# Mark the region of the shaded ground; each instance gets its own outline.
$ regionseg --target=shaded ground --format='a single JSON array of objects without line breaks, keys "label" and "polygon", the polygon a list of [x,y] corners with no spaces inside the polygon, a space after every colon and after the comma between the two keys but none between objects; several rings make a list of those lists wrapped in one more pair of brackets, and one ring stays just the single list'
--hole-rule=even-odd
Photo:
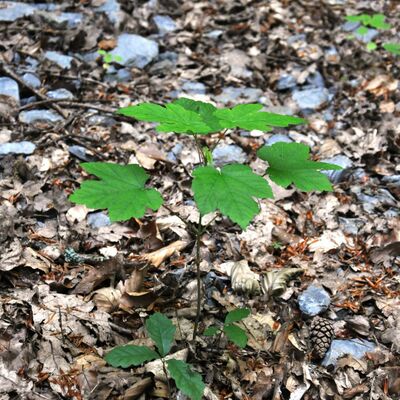
[{"label": "shaded ground", "polygon": [[[141,2],[98,0],[41,4],[4,2],[0,7],[1,39],[0,117],[0,298],[0,399],[134,399],[157,398],[166,394],[166,385],[147,367],[119,371],[104,364],[104,353],[117,344],[145,341],[143,322],[155,309],[163,312],[180,325],[174,351],[189,349],[183,356],[204,376],[207,399],[398,399],[400,391],[399,216],[400,184],[399,160],[400,134],[399,58],[381,50],[369,53],[361,42],[348,39],[350,26],[343,26],[345,14],[383,12],[394,27],[374,38],[379,43],[387,39],[399,42],[399,2],[311,1]],[[152,184],[160,190],[168,206],[185,219],[196,221],[188,172],[199,162],[191,139],[171,134],[156,134],[152,124],[133,123],[112,114],[117,108],[141,101],[164,102],[182,95],[227,106],[243,102],[261,102],[268,110],[307,117],[309,125],[268,133],[231,131],[213,155],[218,163],[247,162],[258,173],[266,166],[255,158],[255,150],[264,143],[291,139],[311,146],[314,158],[339,163],[346,169],[329,177],[335,185],[335,192],[308,194],[276,188],[275,201],[262,201],[260,214],[244,233],[227,219],[218,217],[203,238],[202,268],[205,293],[201,329],[222,320],[227,312],[236,307],[249,306],[253,313],[242,325],[249,333],[249,342],[244,351],[227,342],[202,337],[190,344],[195,314],[195,285],[193,242],[181,220],[165,209],[125,224],[111,224],[106,213],[71,204],[67,198],[83,178],[80,161],[106,161],[141,164],[150,173]],[[325,360],[312,360],[307,309],[312,300],[297,301],[312,284],[317,287],[310,300],[320,299],[320,314],[333,322],[336,338]],[[268,297],[269,288],[262,276],[287,267],[302,268],[304,273],[293,276],[282,296]],[[106,67],[96,51],[101,48],[123,59]],[[240,262],[241,277],[231,277],[232,264]],[[245,285],[256,289],[251,293],[238,293]],[[352,354],[335,361],[333,352]],[[185,398],[181,393],[174,393],[171,398]]]}]

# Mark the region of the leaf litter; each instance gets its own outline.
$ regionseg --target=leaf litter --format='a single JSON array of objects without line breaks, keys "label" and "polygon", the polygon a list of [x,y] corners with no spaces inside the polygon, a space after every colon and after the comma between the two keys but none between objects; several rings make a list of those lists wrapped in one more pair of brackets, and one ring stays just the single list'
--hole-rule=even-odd
[{"label": "leaf litter", "polygon": [[[71,399],[148,398],[167,394],[159,364],[119,371],[105,364],[104,355],[113,346],[144,339],[143,321],[156,310],[172,316],[179,332],[173,351],[201,372],[206,384],[205,398],[274,399],[396,399],[400,389],[399,293],[399,107],[397,59],[381,52],[369,53],[347,38],[343,27],[345,15],[364,12],[364,2],[323,1],[324,7],[316,8],[314,2],[257,1],[205,2],[139,2],[97,0],[73,5],[64,3],[38,5],[24,2],[7,2],[0,10],[3,49],[1,75],[14,81],[12,95],[0,85],[0,147],[0,194],[0,326],[0,390],[2,398],[67,398]],[[187,222],[197,221],[193,206],[188,203],[190,183],[187,171],[198,163],[197,154],[186,137],[165,133],[157,135],[150,122],[131,123],[113,111],[134,101],[162,104],[183,96],[229,108],[241,103],[260,102],[266,112],[281,112],[306,118],[310,124],[259,135],[257,122],[247,126],[253,129],[248,136],[230,126],[228,144],[242,149],[253,169],[266,168],[250,155],[278,134],[312,147],[310,162],[337,163],[331,158],[342,154],[350,160],[334,179],[334,192],[307,194],[290,190],[277,192],[270,181],[276,199],[260,200],[262,212],[245,232],[218,215],[203,239],[202,271],[205,287],[202,328],[223,323],[227,311],[246,306],[253,312],[240,326],[249,334],[248,345],[242,350],[222,338],[217,345],[201,335],[195,346],[187,347],[193,325],[193,244]],[[176,215],[165,209],[122,223],[112,223],[107,216],[92,216],[98,211],[71,204],[68,199],[80,178],[79,162],[98,160],[114,163],[137,163],[153,173],[151,181]],[[299,296],[315,283],[330,295],[330,305],[322,316],[334,323],[337,351],[345,340],[347,352],[330,368],[310,359],[310,319],[299,311]],[[141,60],[133,43],[125,62],[114,62],[105,70],[98,49],[119,53],[120,34],[140,34],[138,41],[149,47]],[[378,1],[372,11],[385,13],[396,32],[400,28],[394,17],[400,11],[398,3]],[[178,29],[167,31],[153,22],[156,15],[170,15]],[[49,91],[67,89],[74,98],[51,100]],[[39,88],[22,80],[26,73],[35,75]],[[354,351],[362,338],[373,351]],[[67,261],[66,249],[73,249],[79,262]],[[240,265],[235,274],[226,265]]]}]

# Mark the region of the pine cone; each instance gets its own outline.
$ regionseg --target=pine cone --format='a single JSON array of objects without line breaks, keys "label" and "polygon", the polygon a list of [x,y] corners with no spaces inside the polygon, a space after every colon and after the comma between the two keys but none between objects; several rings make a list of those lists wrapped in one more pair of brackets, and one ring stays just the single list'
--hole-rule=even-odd
[{"label": "pine cone", "polygon": [[320,359],[324,357],[330,346],[334,336],[334,331],[332,323],[328,320],[321,317],[317,316],[311,321],[310,330],[310,337],[311,343],[313,347],[312,352],[314,357]]}]

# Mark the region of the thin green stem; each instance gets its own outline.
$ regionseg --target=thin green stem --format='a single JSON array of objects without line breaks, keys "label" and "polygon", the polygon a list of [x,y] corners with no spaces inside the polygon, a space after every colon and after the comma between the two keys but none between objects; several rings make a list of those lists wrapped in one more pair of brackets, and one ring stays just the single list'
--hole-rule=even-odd
[{"label": "thin green stem", "polygon": [[171,399],[171,389],[168,375],[166,367],[164,358],[161,358],[161,359],[163,370],[164,373],[167,381],[168,393],[168,399]]},{"label": "thin green stem", "polygon": [[200,254],[201,238],[203,233],[202,228],[201,222],[202,220],[202,216],[199,212],[199,218],[197,230],[196,235],[195,249],[196,253],[195,258],[196,271],[197,281],[197,301],[196,316],[193,333],[193,339],[194,341],[197,335],[198,327],[199,322],[201,313],[201,300],[202,288],[200,262]]},{"label": "thin green stem", "polygon": [[204,154],[201,148],[200,141],[199,143],[198,137],[195,133],[193,136],[194,136],[196,146],[199,157],[199,162],[203,165],[207,164],[206,163]]}]

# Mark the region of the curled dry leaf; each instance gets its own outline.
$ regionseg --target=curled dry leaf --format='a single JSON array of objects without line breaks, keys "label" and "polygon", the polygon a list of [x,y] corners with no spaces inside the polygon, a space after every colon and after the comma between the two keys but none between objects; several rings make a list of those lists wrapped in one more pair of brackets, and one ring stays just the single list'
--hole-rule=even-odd
[{"label": "curled dry leaf", "polygon": [[145,261],[154,266],[157,267],[169,257],[173,255],[176,252],[183,250],[190,242],[186,240],[179,240],[172,243],[167,246],[142,256],[140,260]]},{"label": "curled dry leaf", "polygon": [[109,287],[105,287],[97,290],[93,294],[92,299],[96,305],[97,309],[110,313],[114,311],[118,308],[120,302],[121,296],[121,292],[117,289]]},{"label": "curled dry leaf", "polygon": [[303,272],[303,269],[297,268],[286,268],[279,270],[269,271],[262,276],[261,283],[261,287],[263,292],[268,298],[272,297],[279,296],[286,290],[288,282]]},{"label": "curled dry leaf", "polygon": [[234,262],[232,266],[230,275],[231,279],[232,287],[234,291],[251,295],[260,293],[259,275],[253,272],[248,265],[248,263],[245,259],[238,262]]}]

